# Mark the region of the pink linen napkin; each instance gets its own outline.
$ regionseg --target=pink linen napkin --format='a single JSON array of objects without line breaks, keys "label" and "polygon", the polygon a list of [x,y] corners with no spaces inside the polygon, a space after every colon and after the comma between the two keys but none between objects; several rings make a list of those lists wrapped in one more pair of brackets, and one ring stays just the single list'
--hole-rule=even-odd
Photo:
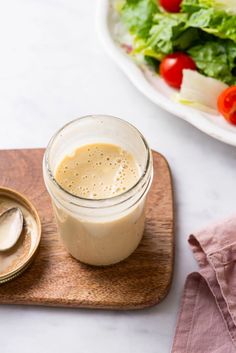
[{"label": "pink linen napkin", "polygon": [[187,278],[185,286],[174,341],[171,353],[236,353],[236,217],[224,221],[222,224],[216,224],[203,230],[195,235],[191,235],[189,239],[189,243],[196,259],[199,265],[199,272],[192,273]]}]

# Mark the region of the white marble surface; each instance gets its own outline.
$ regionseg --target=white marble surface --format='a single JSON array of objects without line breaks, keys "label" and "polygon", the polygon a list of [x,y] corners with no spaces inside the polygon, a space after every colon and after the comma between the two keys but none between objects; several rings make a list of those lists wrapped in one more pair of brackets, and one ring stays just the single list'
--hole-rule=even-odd
[{"label": "white marble surface", "polygon": [[9,0],[1,3],[0,20],[0,41],[1,45],[0,64],[0,149],[45,146],[53,132],[66,122],[77,116],[93,113],[106,113],[124,118],[136,125],[144,134],[152,147],[166,156],[172,169],[175,191],[176,223],[176,260],[173,284],[169,295],[160,305],[147,310],[132,312],[97,311],[15,306],[0,306],[0,331],[1,353],[44,353],[59,352],[99,353],[103,352],[116,353],[165,353],[170,351],[181,293],[187,273],[197,267],[188,248],[187,241],[188,234],[214,220],[230,215],[234,212],[236,193],[235,183],[236,177],[236,149],[215,141],[192,127],[158,108],[138,93],[106,55],[97,39],[94,26],[95,1],[57,0]]}]

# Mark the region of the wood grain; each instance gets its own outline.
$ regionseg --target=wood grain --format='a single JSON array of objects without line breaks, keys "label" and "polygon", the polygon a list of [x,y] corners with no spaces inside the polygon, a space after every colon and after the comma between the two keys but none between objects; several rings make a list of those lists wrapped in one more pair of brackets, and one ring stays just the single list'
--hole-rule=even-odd
[{"label": "wood grain", "polygon": [[116,309],[135,309],[147,307],[158,303],[166,296],[171,284],[174,260],[173,209],[173,198],[171,178],[169,168],[165,158],[157,152],[153,152],[154,164],[154,180],[149,194],[146,213],[147,217],[144,237],[138,249],[126,260],[113,266],[98,268],[81,264],[70,256],[65,250],[59,239],[50,201],[44,185],[42,174],[42,165],[43,149],[35,149],[31,150],[10,150],[0,151],[0,185],[13,188],[27,196],[32,201],[39,213],[42,224],[42,238],[38,253],[32,265],[21,275],[17,278],[0,286],[0,304],[24,304]]}]

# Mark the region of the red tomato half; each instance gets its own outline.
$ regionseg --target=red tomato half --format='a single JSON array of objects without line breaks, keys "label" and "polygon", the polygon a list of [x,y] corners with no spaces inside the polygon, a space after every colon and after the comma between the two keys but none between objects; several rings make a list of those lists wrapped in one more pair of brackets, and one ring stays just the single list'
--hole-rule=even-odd
[{"label": "red tomato half", "polygon": [[236,86],[231,86],[223,91],[218,98],[218,111],[223,115],[226,120],[232,124],[236,125]]},{"label": "red tomato half", "polygon": [[183,0],[160,0],[160,5],[168,12],[176,13],[180,12],[180,5],[182,1]]},{"label": "red tomato half", "polygon": [[166,83],[175,88],[180,88],[181,86],[183,75],[183,70],[186,69],[196,70],[196,65],[192,58],[190,57],[186,54],[179,52],[177,52],[166,56],[162,61],[160,65],[160,73],[163,78],[166,82]]}]

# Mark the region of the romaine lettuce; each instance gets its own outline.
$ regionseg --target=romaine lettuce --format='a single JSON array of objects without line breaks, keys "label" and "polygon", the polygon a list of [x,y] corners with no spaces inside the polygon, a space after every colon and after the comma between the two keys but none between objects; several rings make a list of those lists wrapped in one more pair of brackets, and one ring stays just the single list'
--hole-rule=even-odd
[{"label": "romaine lettuce", "polygon": [[181,5],[182,9],[183,12],[188,13],[192,13],[205,8],[212,8],[220,10],[223,10],[229,13],[235,13],[236,11],[236,4],[235,0],[183,0]]},{"label": "romaine lettuce", "polygon": [[191,14],[200,10],[204,8],[207,8],[211,7],[206,4],[200,4],[200,0],[183,0],[181,4],[182,13],[183,12],[189,14]]},{"label": "romaine lettuce", "polygon": [[232,13],[232,9],[236,7],[236,0],[183,0],[182,5],[182,12],[175,14],[164,11],[158,4],[157,0],[122,0],[123,5],[119,11],[122,19],[133,36],[133,48],[132,55],[137,55],[140,59],[140,54],[150,63],[160,62],[165,55],[178,51],[187,52],[194,59],[199,70],[204,75],[215,78],[229,84],[236,84],[236,15]]},{"label": "romaine lettuce", "polygon": [[236,42],[236,16],[227,13],[221,10],[216,10],[213,8],[204,9],[204,8],[200,10],[191,14],[188,20],[187,25],[190,27],[198,28],[209,33],[221,38],[230,39]]},{"label": "romaine lettuce", "polygon": [[236,45],[232,41],[218,40],[208,41],[204,43],[200,44],[189,49],[188,52],[195,62],[200,72],[207,76],[215,78],[230,85],[231,84],[236,84],[236,77],[234,71],[236,68]]},{"label": "romaine lettuce", "polygon": [[173,52],[175,50],[185,50],[191,46],[198,38],[199,40],[198,31],[194,28],[190,28],[186,25],[187,19],[187,14],[173,14],[159,13],[154,16],[154,24],[150,30],[150,37],[147,42],[147,46],[158,52],[166,54]]},{"label": "romaine lettuce", "polygon": [[131,34],[132,34],[136,37],[141,38],[148,38],[150,29],[152,27],[154,14],[158,12],[159,9],[155,0],[126,0],[120,10],[122,19],[128,28]]}]

